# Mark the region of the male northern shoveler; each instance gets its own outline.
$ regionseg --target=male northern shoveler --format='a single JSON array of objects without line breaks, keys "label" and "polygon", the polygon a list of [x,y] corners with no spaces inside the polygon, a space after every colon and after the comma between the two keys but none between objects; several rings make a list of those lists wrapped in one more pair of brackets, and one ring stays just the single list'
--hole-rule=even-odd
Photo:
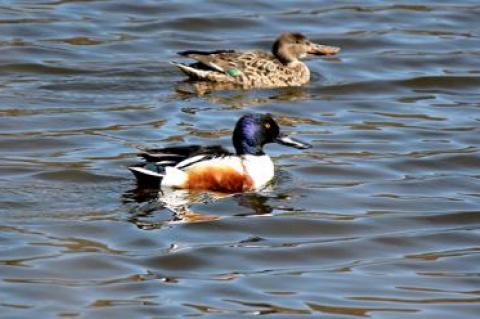
[{"label": "male northern shoveler", "polygon": [[196,145],[147,150],[139,155],[147,161],[129,168],[136,177],[140,186],[161,187],[230,193],[257,190],[265,186],[274,176],[274,166],[270,157],[264,153],[263,148],[265,144],[276,143],[301,149],[306,149],[312,146],[282,134],[277,123],[269,114],[248,114],[239,119],[233,132],[233,144],[237,154],[233,154],[220,146],[212,146],[204,147]]},{"label": "male northern shoveler", "polygon": [[193,80],[199,80],[224,83],[232,83],[244,88],[267,88],[305,85],[310,79],[310,72],[307,66],[299,60],[310,54],[321,55],[330,55],[338,53],[341,48],[316,44],[308,40],[304,35],[297,33],[282,33],[275,42],[272,49],[272,53],[257,50],[241,51],[227,50],[205,51],[190,50],[178,52],[179,55],[197,60],[197,62],[189,65],[173,62],[177,67]]}]

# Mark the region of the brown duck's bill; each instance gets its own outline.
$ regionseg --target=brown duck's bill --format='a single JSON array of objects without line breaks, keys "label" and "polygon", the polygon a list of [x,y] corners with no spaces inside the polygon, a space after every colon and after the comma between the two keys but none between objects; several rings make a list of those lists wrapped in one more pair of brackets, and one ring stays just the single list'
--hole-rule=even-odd
[{"label": "brown duck's bill", "polygon": [[280,135],[282,136],[278,136],[275,140],[276,143],[287,146],[292,147],[299,149],[307,149],[312,147],[313,146],[309,144],[285,135]]},{"label": "brown duck's bill", "polygon": [[339,47],[330,46],[315,44],[312,43],[309,48],[307,52],[308,54],[323,55],[333,55],[337,53],[341,50]]}]

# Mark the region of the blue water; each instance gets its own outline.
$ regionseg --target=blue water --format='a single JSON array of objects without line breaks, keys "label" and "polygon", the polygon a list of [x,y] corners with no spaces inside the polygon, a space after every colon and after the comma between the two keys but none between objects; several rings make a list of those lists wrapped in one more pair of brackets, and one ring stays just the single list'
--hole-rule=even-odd
[{"label": "blue water", "polygon": [[[244,4],[233,1],[4,1],[0,2],[0,313],[2,318],[167,318],[179,317],[244,318],[263,315],[274,318],[451,318],[479,318],[480,199],[479,1],[341,1],[252,1]],[[231,149],[231,132],[238,117],[248,112],[272,112],[284,130],[315,146],[304,152],[272,145],[265,148],[275,161],[277,178],[272,186],[261,192],[223,197],[210,194],[181,194],[182,205],[170,206],[156,193],[139,192],[127,166],[140,160],[135,156],[140,148],[188,143],[219,144]],[[303,88],[239,91],[219,91],[196,94],[169,60],[182,61],[174,52],[189,49],[270,49],[273,40],[282,31],[300,31],[316,42],[342,47],[340,55],[308,59],[313,80]]]}]

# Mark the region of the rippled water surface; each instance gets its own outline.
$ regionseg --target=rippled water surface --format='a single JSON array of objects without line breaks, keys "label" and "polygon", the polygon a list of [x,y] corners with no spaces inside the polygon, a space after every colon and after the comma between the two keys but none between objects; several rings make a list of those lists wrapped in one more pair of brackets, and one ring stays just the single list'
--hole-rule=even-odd
[{"label": "rippled water surface", "polygon": [[[243,318],[261,315],[274,318],[312,317],[321,318],[479,318],[480,306],[480,3],[473,1],[286,1],[156,1],[0,0],[0,317],[4,318],[168,318],[176,317]],[[219,143],[230,148],[230,133],[237,118],[247,112],[272,112],[287,131],[315,146],[303,152],[274,145],[266,147],[276,162],[277,177],[273,186],[260,193],[221,197],[192,194],[182,209],[163,204],[154,194],[136,191],[134,178],[125,167],[137,161],[138,147],[184,143]],[[188,49],[251,48],[268,49],[278,33],[288,30],[303,32],[317,42],[343,47],[339,55],[308,60],[313,75],[311,83],[302,88],[217,92],[195,95],[169,61],[177,58],[175,52]]]}]

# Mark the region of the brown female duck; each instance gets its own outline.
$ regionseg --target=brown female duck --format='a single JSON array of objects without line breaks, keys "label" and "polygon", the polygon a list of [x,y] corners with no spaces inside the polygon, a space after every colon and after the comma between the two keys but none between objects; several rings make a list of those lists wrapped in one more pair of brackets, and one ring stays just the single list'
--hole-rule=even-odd
[{"label": "brown female duck", "polygon": [[310,72],[307,66],[299,60],[310,54],[321,55],[330,55],[338,53],[341,48],[316,44],[308,40],[304,35],[297,33],[282,33],[273,44],[272,53],[257,50],[241,51],[228,50],[202,51],[191,50],[179,52],[179,55],[196,60],[197,62],[189,65],[173,62],[177,67],[193,80],[197,80],[221,83],[230,83],[245,88],[267,88],[305,85],[310,79]]}]

